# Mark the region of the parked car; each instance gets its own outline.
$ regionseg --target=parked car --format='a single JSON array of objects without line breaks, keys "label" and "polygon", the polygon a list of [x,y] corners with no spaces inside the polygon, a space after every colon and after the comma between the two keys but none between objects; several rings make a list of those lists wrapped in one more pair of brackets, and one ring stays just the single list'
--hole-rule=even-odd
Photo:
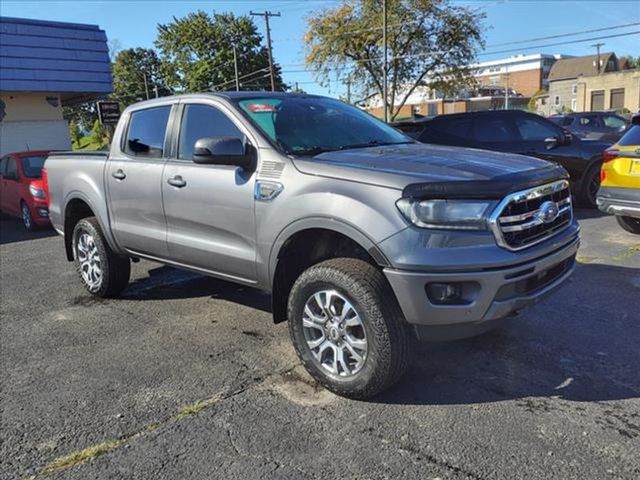
[{"label": "parked car", "polygon": [[626,231],[640,235],[640,116],[636,116],[633,121],[634,123],[620,141],[605,151],[601,175],[602,180],[597,199],[598,206],[603,212],[615,215],[620,226]]},{"label": "parked car", "polygon": [[116,128],[110,152],[53,154],[46,160],[51,222],[63,237],[68,260],[74,261],[82,283],[95,296],[116,296],[128,285],[131,259],[143,258],[271,291],[274,322],[288,321],[291,338],[302,363],[322,385],[341,395],[364,398],[376,394],[398,380],[405,369],[414,337],[430,339],[468,336],[485,331],[559,287],[572,272],[579,241],[577,224],[573,216],[567,171],[561,167],[535,158],[420,144],[362,111],[333,99],[309,95],[257,92],[237,92],[166,97],[128,106]]},{"label": "parked car", "polygon": [[30,231],[39,226],[49,225],[49,214],[45,192],[42,180],[42,168],[49,151],[27,151],[7,154],[0,161],[0,211],[11,216],[21,218],[25,228]]},{"label": "parked car", "polygon": [[610,112],[581,112],[558,115],[553,115],[548,118],[558,125],[570,131],[574,134],[582,138],[598,140],[604,141],[610,143],[614,143],[619,140],[626,130],[628,123],[625,118]]},{"label": "parked car", "polygon": [[[611,144],[577,138],[554,123],[540,116],[522,111],[512,111],[485,111],[435,116],[431,120],[415,122],[399,122],[392,125],[421,142],[435,144],[460,146],[527,155],[558,163],[568,171],[571,178],[572,192],[581,205],[591,208],[596,208],[595,200],[600,181],[600,169],[602,162],[602,152]],[[416,129],[416,122],[420,128]]]}]

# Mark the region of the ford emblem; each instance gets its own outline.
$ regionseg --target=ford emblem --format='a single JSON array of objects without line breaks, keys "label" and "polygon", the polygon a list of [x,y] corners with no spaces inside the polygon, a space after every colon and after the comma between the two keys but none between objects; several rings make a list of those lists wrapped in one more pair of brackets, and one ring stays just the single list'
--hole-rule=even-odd
[{"label": "ford emblem", "polygon": [[556,203],[551,201],[546,201],[541,204],[537,217],[545,224],[550,223],[557,219],[559,215],[559,211],[558,207]]}]

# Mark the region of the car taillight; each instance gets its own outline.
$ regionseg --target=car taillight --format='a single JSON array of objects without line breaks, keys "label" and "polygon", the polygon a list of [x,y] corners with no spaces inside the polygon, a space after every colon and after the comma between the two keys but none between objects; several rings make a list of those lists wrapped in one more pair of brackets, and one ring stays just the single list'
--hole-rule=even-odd
[{"label": "car taillight", "polygon": [[607,148],[603,153],[603,162],[608,162],[618,158],[619,152],[619,150],[612,148]]},{"label": "car taillight", "polygon": [[50,197],[49,192],[48,179],[47,175],[46,168],[42,168],[42,179],[43,187],[45,194],[45,200],[47,204],[48,207],[50,207]]}]

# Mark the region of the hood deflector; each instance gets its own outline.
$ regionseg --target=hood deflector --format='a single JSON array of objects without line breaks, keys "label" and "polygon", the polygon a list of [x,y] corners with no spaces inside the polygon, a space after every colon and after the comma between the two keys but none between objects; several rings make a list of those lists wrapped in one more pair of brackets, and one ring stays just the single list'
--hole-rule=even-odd
[{"label": "hood deflector", "polygon": [[498,200],[509,194],[562,179],[569,179],[569,175],[564,168],[558,165],[552,164],[543,168],[501,175],[485,180],[468,180],[460,181],[416,183],[408,185],[403,189],[403,197],[413,198],[448,199],[491,199]]}]

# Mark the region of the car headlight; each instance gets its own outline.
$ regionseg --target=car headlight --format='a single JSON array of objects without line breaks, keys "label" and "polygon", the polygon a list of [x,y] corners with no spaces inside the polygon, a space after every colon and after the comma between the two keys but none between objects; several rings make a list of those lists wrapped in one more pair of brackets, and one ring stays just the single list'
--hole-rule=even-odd
[{"label": "car headlight", "polygon": [[33,198],[40,198],[44,199],[45,197],[45,191],[36,187],[32,185],[29,186],[29,191]]},{"label": "car headlight", "polygon": [[407,198],[401,198],[396,204],[399,210],[408,221],[417,226],[423,228],[469,230],[486,230],[488,226],[488,216],[497,203],[493,201],[430,199],[422,200]]}]

